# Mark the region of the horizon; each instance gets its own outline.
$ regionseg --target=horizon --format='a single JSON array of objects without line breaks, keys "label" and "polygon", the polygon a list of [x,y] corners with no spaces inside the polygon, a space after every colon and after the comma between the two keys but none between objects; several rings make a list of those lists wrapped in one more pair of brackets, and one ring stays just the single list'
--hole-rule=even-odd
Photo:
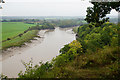
[{"label": "horizon", "polygon": [[[14,0],[5,0],[5,4],[1,4],[3,8],[1,11],[2,11],[2,16],[81,16],[85,17],[87,13],[87,11],[86,13],[87,7],[91,7],[93,6],[90,2],[85,0],[86,1],[78,0],[22,0],[18,1]],[[117,17],[118,15],[118,13],[114,10],[112,10],[110,15],[115,16]]]}]

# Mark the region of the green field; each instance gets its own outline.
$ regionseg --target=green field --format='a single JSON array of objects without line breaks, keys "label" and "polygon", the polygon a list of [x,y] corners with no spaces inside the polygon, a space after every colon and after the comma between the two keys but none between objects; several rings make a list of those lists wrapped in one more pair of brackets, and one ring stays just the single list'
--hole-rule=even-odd
[{"label": "green field", "polygon": [[30,27],[35,25],[33,24],[28,24],[21,22],[2,22],[2,40],[6,40],[8,38],[14,37],[15,36],[21,33],[22,33]]},{"label": "green field", "polygon": [[25,42],[30,42],[31,39],[34,39],[32,38],[37,36],[36,35],[38,32],[38,30],[31,30],[33,31],[29,31],[22,36],[23,37],[18,37],[12,40],[7,41],[2,43],[2,49],[6,49],[12,47],[19,46],[19,48],[22,44],[23,46]]},{"label": "green field", "polygon": [[20,37],[18,35],[21,33],[25,33],[23,32],[28,29],[30,27],[34,26],[34,24],[28,24],[21,22],[2,22],[2,41],[5,40],[7,40],[7,38],[12,38],[16,36],[18,36],[17,38],[3,42],[2,43],[2,49],[6,49],[10,47],[19,46],[23,45],[25,41],[26,42],[30,42],[30,39],[34,39],[32,38],[35,37],[38,31],[39,30],[35,30],[29,31]]}]

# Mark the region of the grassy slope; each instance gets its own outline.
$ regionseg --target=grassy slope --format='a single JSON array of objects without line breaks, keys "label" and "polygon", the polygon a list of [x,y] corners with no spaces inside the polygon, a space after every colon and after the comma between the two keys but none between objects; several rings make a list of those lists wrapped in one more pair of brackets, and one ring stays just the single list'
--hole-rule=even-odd
[{"label": "grassy slope", "polygon": [[29,31],[22,36],[23,37],[18,37],[12,40],[7,41],[2,43],[2,49],[5,49],[11,47],[20,46],[24,44],[26,42],[30,42],[31,39],[34,39],[32,38],[37,36],[36,35],[38,32],[38,30],[31,30],[33,31]]},{"label": "grassy slope", "polygon": [[[80,54],[82,55],[76,57],[73,61],[69,62],[62,66],[62,68],[58,68],[60,67],[56,68],[59,69],[60,72],[55,74],[62,75],[58,77],[64,77],[81,78],[79,77],[84,78],[106,78],[104,79],[112,78],[116,79],[116,80],[120,78],[119,76],[120,76],[120,47],[118,46],[117,46],[118,39],[117,35],[118,35],[117,33],[120,27],[119,25],[115,25],[115,24],[110,25],[109,23],[106,23],[103,28],[99,29],[101,28],[94,28],[91,32],[86,34],[87,31],[87,28],[85,28],[86,30],[83,29],[85,26],[83,28],[79,27],[81,28],[81,32],[79,33],[81,37],[84,36],[81,41],[81,42],[87,38],[84,38],[92,35],[92,33],[96,34],[100,34],[99,33],[102,32],[101,34],[107,32],[109,35],[106,35],[102,38],[105,38],[109,36],[110,35],[111,39],[110,43],[108,41],[108,44],[111,44],[109,45],[104,45],[104,47],[103,48],[99,48],[97,51],[93,52],[90,50],[92,50],[89,46],[89,44],[86,45],[88,46],[87,49],[88,51],[83,54]],[[94,44],[96,42],[99,42],[100,44],[98,45],[102,45],[101,44],[100,41],[96,41],[98,40],[100,36],[99,35],[97,36],[93,36],[96,38],[86,39],[89,41],[86,43],[90,43],[89,40],[94,40]],[[99,46],[95,45],[93,46],[97,47]],[[117,40],[113,40],[116,38]],[[107,28],[106,29],[106,30],[103,29]],[[108,32],[106,31],[109,30]],[[83,34],[85,35],[82,35]],[[88,36],[85,36],[86,35]]]},{"label": "grassy slope", "polygon": [[118,52],[117,48],[118,50],[118,47],[112,48],[114,47],[109,47],[103,50],[102,49],[96,52],[89,54],[88,53],[84,54],[81,55],[76,57],[76,59],[71,62],[67,63],[64,67],[63,65],[61,70],[61,68],[58,69],[62,72],[56,74],[61,74],[63,75],[58,77],[60,77],[79,78],[110,78],[110,77],[114,78],[116,76],[117,79],[119,74],[118,72],[120,71],[119,69],[120,65],[118,63],[118,59],[119,61],[120,53],[119,55],[120,49]]},{"label": "grassy slope", "polygon": [[22,33],[30,27],[35,25],[33,24],[26,24],[22,22],[2,22],[2,40],[7,40],[5,39],[13,37],[19,34],[20,33]]},{"label": "grassy slope", "polygon": [[[28,24],[21,22],[3,22],[2,25],[2,40],[6,40],[7,38],[11,38],[18,35],[18,34],[22,33],[30,27],[34,26],[34,24]],[[29,40],[34,38],[32,37],[35,37],[38,32],[38,30],[33,30],[31,31],[30,31],[26,33],[21,37],[18,37],[12,40],[7,41],[2,43],[2,49],[6,49],[10,47],[19,46],[23,45],[25,41],[26,42],[31,42]]]},{"label": "grassy slope", "polygon": [[[2,25],[3,23],[2,28],[2,42],[3,40],[2,45],[2,49],[6,49],[10,47],[19,46],[23,45],[25,41],[26,42],[31,42],[29,41],[35,37],[39,37],[37,36],[38,30],[45,29],[54,29],[54,26],[50,23],[46,23],[42,25],[36,26],[33,24],[28,24],[21,22],[3,22]],[[25,32],[28,31],[27,33]],[[1,50],[1,46],[0,48]],[[30,27],[32,28],[29,28]]]}]

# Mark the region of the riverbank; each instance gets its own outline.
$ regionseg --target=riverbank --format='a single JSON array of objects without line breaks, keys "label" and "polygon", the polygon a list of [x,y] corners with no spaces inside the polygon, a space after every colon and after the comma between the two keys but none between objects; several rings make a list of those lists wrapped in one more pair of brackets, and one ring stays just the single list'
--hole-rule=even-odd
[{"label": "riverbank", "polygon": [[[40,44],[44,37],[44,34],[48,32],[52,32],[54,30],[52,29],[47,29],[43,30],[39,30],[41,31],[35,30],[38,31],[34,34],[33,34],[29,37],[26,37],[31,34],[27,34],[23,36],[25,36],[24,39],[25,37],[29,38],[25,40],[27,41],[23,40],[22,42],[19,42],[21,43],[16,45],[10,44],[13,46],[11,46],[7,44],[5,44],[9,46],[10,47],[6,47],[6,48],[2,50],[2,54],[1,52],[0,55],[2,55],[2,59],[0,59],[0,61],[2,61],[8,58],[13,56],[16,52],[18,52],[22,50],[23,52],[26,48],[27,50],[30,46],[37,45],[39,42]],[[74,27],[69,27],[67,28],[58,28],[61,30],[66,31],[71,34],[74,34],[74,32],[71,32]],[[21,54],[20,52],[19,54]]]},{"label": "riverbank", "polygon": [[2,22],[2,42],[1,40],[0,44],[2,44],[2,45],[1,49],[4,50],[11,47],[20,46],[21,44],[25,44],[23,43],[29,40],[27,39],[32,39],[33,36],[37,36],[36,35],[38,31],[39,30],[29,31],[29,27],[30,29],[31,27],[36,25],[32,24],[28,24],[21,22]]},{"label": "riverbank", "polygon": [[[23,79],[24,78],[64,78],[74,78],[93,79],[93,78],[100,79],[112,79],[119,80],[120,72],[120,68],[119,70],[120,64],[120,47],[118,44],[118,32],[119,26],[115,24],[110,23],[106,23],[101,26],[97,27],[96,28],[93,24],[92,28],[89,28],[89,24],[84,25],[79,27],[77,33],[77,39],[70,43],[66,45],[64,45],[64,47],[60,49],[60,54],[54,58],[53,58],[51,62],[39,63],[41,64],[40,66],[38,65],[34,67],[34,66],[28,65],[28,63],[27,63],[24,64],[27,65],[27,70],[23,74],[22,71],[19,75],[19,78]],[[29,63],[29,64],[33,64],[31,63]],[[28,67],[30,66],[30,68]]]},{"label": "riverbank", "polygon": [[3,74],[8,76],[10,78],[14,78],[18,77],[18,73],[21,71],[25,72],[25,67],[22,63],[21,61],[23,61],[27,63],[31,60],[32,57],[33,62],[33,66],[37,64],[39,64],[40,61],[44,62],[49,61],[50,61],[55,57],[59,55],[59,50],[65,45],[73,41],[74,39],[75,41],[75,34],[72,34],[72,29],[66,30],[64,30],[58,27],[54,27],[56,28],[54,30],[50,30],[43,32],[45,33],[43,37],[42,38],[38,38],[38,40],[33,40],[33,42],[28,44],[30,45],[29,46],[18,48],[17,50],[13,50],[13,52],[10,52],[14,55],[8,57],[1,62],[3,63],[2,66],[3,66],[2,71]]},{"label": "riverbank", "polygon": [[38,36],[37,35],[39,31],[40,30],[31,30],[33,31],[29,31],[23,35],[15,38],[16,39],[9,40],[5,42],[2,42],[2,50],[5,50],[12,47],[14,48],[15,47],[22,47],[20,46],[24,45],[25,41],[26,42],[30,43],[32,41],[29,41],[34,39],[34,37],[40,37]]},{"label": "riverbank", "polygon": [[[15,47],[7,48],[6,50],[2,50],[1,56],[2,54],[2,59],[0,59],[0,61],[2,61],[8,58],[8,57],[12,57],[15,53],[16,52],[20,50],[20,51],[28,48],[32,45],[36,45],[37,43],[42,41],[44,37],[44,34],[48,31],[50,30],[49,29],[43,30],[38,31],[36,35],[41,37],[33,37],[33,39],[30,39],[29,42],[24,42],[24,45],[21,45],[21,47],[17,46]],[[19,54],[21,54],[20,52]]]},{"label": "riverbank", "polygon": [[2,42],[0,42],[1,45],[2,43],[2,50],[5,50],[12,47],[22,47],[20,46],[24,45],[25,42],[30,43],[31,41],[32,39],[33,41],[34,37],[39,37],[41,36],[37,36],[37,35],[40,29],[41,30],[50,29],[54,29],[54,27],[51,23],[47,23],[47,22],[42,25],[28,24],[21,22],[3,22],[2,25],[3,23],[2,29],[3,27],[2,32]]}]

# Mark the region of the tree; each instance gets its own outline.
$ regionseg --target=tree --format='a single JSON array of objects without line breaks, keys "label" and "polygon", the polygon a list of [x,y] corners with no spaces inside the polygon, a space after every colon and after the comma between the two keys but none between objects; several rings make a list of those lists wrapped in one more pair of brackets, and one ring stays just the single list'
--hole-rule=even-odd
[{"label": "tree", "polygon": [[106,15],[109,14],[110,14],[111,10],[114,9],[119,12],[120,12],[120,4],[119,6],[120,2],[120,1],[118,2],[90,2],[95,6],[91,7],[88,7],[87,10],[87,14],[85,20],[89,23],[96,23],[95,26],[99,26],[104,23],[110,20],[108,19],[110,18],[106,18]]}]

